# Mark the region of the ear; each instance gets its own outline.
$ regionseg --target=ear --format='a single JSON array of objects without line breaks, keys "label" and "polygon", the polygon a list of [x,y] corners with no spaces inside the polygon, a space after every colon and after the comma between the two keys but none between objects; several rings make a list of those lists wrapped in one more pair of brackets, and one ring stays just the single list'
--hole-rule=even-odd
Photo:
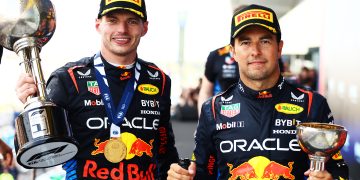
[{"label": "ear", "polygon": [[229,50],[231,54],[231,58],[237,62],[236,57],[235,59],[236,54],[235,47],[232,45],[230,45],[230,49]]},{"label": "ear", "polygon": [[230,51],[233,56],[235,52],[234,48],[235,49],[233,46],[234,45],[230,45],[229,51]]},{"label": "ear", "polygon": [[102,20],[98,18],[96,18],[95,21],[95,27],[97,32],[100,32],[100,24]]},{"label": "ear", "polygon": [[281,39],[278,45],[278,57],[281,57],[283,45],[284,43]]},{"label": "ear", "polygon": [[143,27],[144,27],[142,35],[143,37],[148,31],[148,26],[149,22],[147,21],[143,23]]}]

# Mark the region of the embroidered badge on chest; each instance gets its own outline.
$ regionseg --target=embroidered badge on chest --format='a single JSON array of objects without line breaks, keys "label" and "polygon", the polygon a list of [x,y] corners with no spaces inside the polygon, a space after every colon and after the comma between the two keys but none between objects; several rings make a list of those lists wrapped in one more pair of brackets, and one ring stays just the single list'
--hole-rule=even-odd
[{"label": "embroidered badge on chest", "polygon": [[96,95],[100,95],[100,91],[97,81],[87,81],[87,87],[88,91]]},{"label": "embroidered badge on chest", "polygon": [[231,118],[239,114],[240,112],[240,103],[235,103],[237,104],[222,105],[221,108],[220,114],[221,114],[227,117]]}]

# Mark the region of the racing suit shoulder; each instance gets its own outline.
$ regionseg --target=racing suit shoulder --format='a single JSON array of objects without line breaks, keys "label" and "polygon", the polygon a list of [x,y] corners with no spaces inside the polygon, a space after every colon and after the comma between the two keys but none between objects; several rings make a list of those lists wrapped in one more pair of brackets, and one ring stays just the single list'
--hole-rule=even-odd
[{"label": "racing suit shoulder", "polygon": [[74,69],[91,66],[93,58],[91,57],[86,57],[74,62],[68,62],[68,63],[52,72],[47,81],[47,90],[48,98],[56,104],[66,108],[66,107],[69,103],[70,99],[69,100],[70,94],[78,93],[78,89],[75,76],[74,73]]},{"label": "racing suit shoulder", "polygon": [[210,109],[212,116],[212,117],[216,122],[216,109],[217,105],[221,104],[221,101],[226,101],[233,98],[233,95],[235,90],[238,86],[238,84],[236,83],[234,84],[232,84],[229,88],[222,92],[215,95],[211,98],[209,99],[211,108]]},{"label": "racing suit shoulder", "polygon": [[221,101],[221,97],[224,96],[231,94],[233,90],[237,87],[237,84],[232,84],[228,89],[213,96],[207,99],[203,104],[201,110],[201,114],[205,115],[203,116],[212,115],[212,118],[208,117],[205,118],[208,120],[214,118],[215,118],[215,109],[214,109],[216,104],[220,101]]},{"label": "racing suit shoulder", "polygon": [[[164,79],[165,77],[165,80],[170,80],[170,77],[160,68],[155,64],[151,62],[145,61],[139,58],[138,61],[138,62],[146,67],[146,68],[151,70],[151,69],[160,71],[161,74]],[[149,76],[153,76],[155,75],[148,72]]]},{"label": "racing suit shoulder", "polygon": [[292,84],[288,85],[294,88],[294,87],[299,91],[303,93],[307,94],[309,101],[308,106],[309,111],[308,116],[308,122],[312,122],[333,123],[333,118],[331,110],[327,102],[327,99],[322,95],[315,91],[303,88],[298,87],[295,85]]},{"label": "racing suit shoulder", "polygon": [[162,79],[162,86],[161,95],[164,96],[164,94],[167,98],[167,95],[170,99],[171,80],[171,78],[161,69],[155,64],[151,62],[145,61],[139,58],[138,57],[138,62],[144,67],[146,68],[146,73],[149,77],[150,79],[159,78],[161,77]]},{"label": "racing suit shoulder", "polygon": [[57,69],[53,72],[51,74],[47,82],[49,84],[54,77],[56,76],[67,77],[69,73],[71,74],[73,70],[77,68],[89,66],[94,66],[92,65],[93,59],[93,57],[85,57],[77,61],[73,62],[69,62],[67,63],[63,66]]},{"label": "racing suit shoulder", "polygon": [[66,71],[71,68],[78,67],[83,67],[87,66],[92,65],[93,59],[92,57],[85,57],[77,61],[73,62],[69,62],[67,63],[63,66],[55,70],[52,74],[52,75],[55,74],[61,74],[61,73]]}]

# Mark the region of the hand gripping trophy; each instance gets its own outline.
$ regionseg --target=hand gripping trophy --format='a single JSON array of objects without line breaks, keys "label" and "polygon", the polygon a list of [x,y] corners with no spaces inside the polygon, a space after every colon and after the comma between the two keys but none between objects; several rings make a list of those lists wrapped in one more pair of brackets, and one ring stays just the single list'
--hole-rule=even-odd
[{"label": "hand gripping trophy", "polygon": [[6,12],[0,11],[0,42],[2,46],[17,53],[22,58],[26,73],[31,73],[37,86],[38,91],[35,95],[28,98],[23,111],[16,119],[15,124],[16,128],[15,147],[17,154],[17,162],[25,168],[42,168],[55,166],[65,162],[74,157],[78,151],[78,144],[72,136],[72,132],[67,117],[67,111],[48,100],[45,90],[45,83],[41,67],[39,54],[41,49],[51,38],[55,30],[56,25],[54,8],[50,0],[0,0],[0,7],[6,7]]},{"label": "hand gripping trophy", "polygon": [[333,155],[339,151],[345,143],[347,135],[347,130],[342,126],[333,124],[321,123],[310,122],[308,123],[300,123],[297,127],[297,136],[298,142],[303,151],[309,154],[310,162],[310,170],[319,171],[323,171],[325,168],[325,162],[327,158]]}]

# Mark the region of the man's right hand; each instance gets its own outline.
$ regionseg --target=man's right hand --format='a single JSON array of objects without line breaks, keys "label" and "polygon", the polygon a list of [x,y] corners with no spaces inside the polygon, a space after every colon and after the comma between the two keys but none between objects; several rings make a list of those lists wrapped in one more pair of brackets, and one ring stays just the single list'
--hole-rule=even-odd
[{"label": "man's right hand", "polygon": [[24,74],[21,74],[17,82],[16,87],[16,94],[18,98],[22,103],[26,103],[28,97],[32,95],[35,95],[37,91],[37,88],[33,78],[30,74],[22,73]]},{"label": "man's right hand", "polygon": [[190,166],[189,166],[188,170],[184,169],[179,165],[177,163],[171,164],[170,168],[167,173],[168,175],[167,180],[193,180],[195,175],[196,170],[196,166],[195,162],[191,162]]}]

